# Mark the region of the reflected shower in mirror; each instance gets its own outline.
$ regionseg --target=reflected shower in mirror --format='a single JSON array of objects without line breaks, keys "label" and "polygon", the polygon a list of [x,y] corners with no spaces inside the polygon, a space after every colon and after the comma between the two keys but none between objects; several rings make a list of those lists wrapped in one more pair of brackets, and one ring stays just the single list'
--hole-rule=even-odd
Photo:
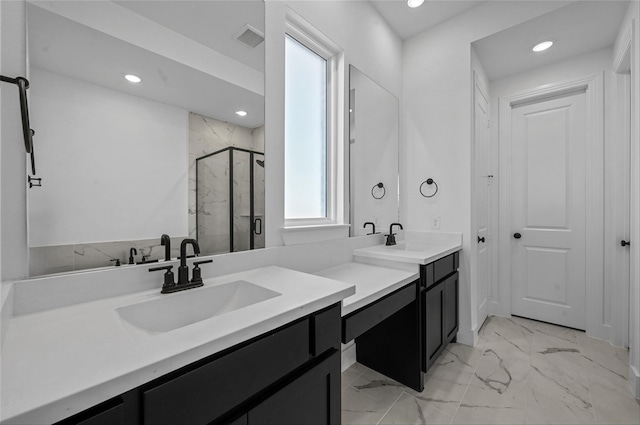
[{"label": "reflected shower in mirror", "polygon": [[264,153],[235,147],[229,147],[196,159],[196,220],[197,238],[201,248],[211,253],[235,252],[265,247],[263,227],[264,213]]},{"label": "reflected shower in mirror", "polygon": [[[217,229],[198,230],[197,216],[213,213],[198,210],[196,187],[196,159],[230,147],[264,153],[264,4],[262,0],[236,1],[61,1],[28,1],[27,10],[31,121],[39,140],[39,174],[47,184],[29,190],[28,216],[31,276],[109,266],[118,258],[125,264],[131,247],[137,250],[136,262],[164,259],[164,248],[160,244],[160,234],[170,234],[175,249],[182,238],[208,237],[221,231]],[[249,231],[260,231],[264,225],[263,209],[249,195],[249,191],[264,206],[264,179],[258,184],[249,184],[249,160],[246,165],[233,163],[210,169],[213,175],[229,187],[231,167],[235,178],[244,172],[232,194],[239,197],[223,199],[220,192],[212,202],[234,207],[232,223],[237,243],[219,250],[220,243],[202,243],[202,255],[250,249]],[[255,162],[254,177],[265,170]],[[264,247],[258,234],[252,247]],[[250,205],[254,205],[253,219],[250,223]]]},{"label": "reflected shower in mirror", "polygon": [[350,210],[351,236],[363,235],[371,232],[370,228],[364,230],[364,223],[373,222],[378,230],[383,232],[392,223],[399,221],[398,175],[399,153],[399,100],[355,67],[350,66],[350,122],[349,126],[350,190]]}]

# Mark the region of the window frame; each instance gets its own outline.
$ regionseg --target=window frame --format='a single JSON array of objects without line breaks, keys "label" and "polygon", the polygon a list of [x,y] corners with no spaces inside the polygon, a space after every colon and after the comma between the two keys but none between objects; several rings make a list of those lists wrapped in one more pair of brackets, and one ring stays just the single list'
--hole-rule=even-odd
[{"label": "window frame", "polygon": [[[340,103],[340,74],[340,70],[343,65],[343,51],[321,33],[300,18],[288,14],[286,22],[285,36],[290,37],[304,47],[326,60],[326,163],[326,216],[318,218],[287,218],[285,206],[284,228],[330,225],[338,224],[338,196],[340,192],[339,184],[338,155],[341,137],[339,129],[340,115],[343,111],[343,107]],[[285,169],[285,179],[287,178]]]}]

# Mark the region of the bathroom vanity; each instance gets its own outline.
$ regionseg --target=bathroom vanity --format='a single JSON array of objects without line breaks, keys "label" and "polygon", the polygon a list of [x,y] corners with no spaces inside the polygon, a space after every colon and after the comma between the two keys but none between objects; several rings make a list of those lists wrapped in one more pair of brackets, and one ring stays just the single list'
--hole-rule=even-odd
[{"label": "bathroom vanity", "polygon": [[[206,279],[203,287],[170,294],[160,294],[159,284],[152,289],[102,298],[71,304],[25,313],[31,305],[23,305],[25,296],[38,281],[17,282],[13,289],[15,311],[3,344],[2,375],[2,423],[127,424],[292,423],[317,423],[336,424],[340,422],[340,301],[355,292],[352,285],[276,266],[268,266]],[[84,286],[91,287],[90,280],[98,274],[86,274]],[[149,275],[145,266],[139,266],[140,276]],[[73,293],[69,288],[58,288],[59,292]],[[111,275],[121,277],[127,270]],[[38,299],[48,294],[40,292]]]},{"label": "bathroom vanity", "polygon": [[405,239],[392,246],[380,245],[354,250],[355,261],[318,272],[322,276],[355,284],[357,293],[343,300],[342,315],[342,343],[355,340],[357,361],[417,391],[424,389],[424,375],[451,341],[455,340],[458,329],[458,281],[459,253],[461,242],[459,235],[438,235],[415,232],[403,232]]},{"label": "bathroom vanity", "polygon": [[[340,423],[340,343],[356,339],[358,361],[418,390],[423,386],[423,374],[457,333],[457,282],[458,252],[461,247],[459,236],[454,242],[417,244],[402,239],[396,249],[382,246],[380,238],[352,238],[302,246],[282,247],[253,256],[254,269],[241,272],[247,263],[245,253],[218,256],[204,273],[204,286],[171,294],[160,294],[161,278],[142,265],[14,282],[9,292],[3,291],[2,406],[0,422],[10,424],[64,423],[91,424],[137,424],[206,423],[245,424],[270,423]],[[315,275],[281,267],[294,265]],[[385,260],[374,255],[390,255]]]},{"label": "bathroom vanity", "polygon": [[313,423],[340,424],[340,305],[337,304],[188,365],[60,422],[58,424],[185,424],[296,424]]}]

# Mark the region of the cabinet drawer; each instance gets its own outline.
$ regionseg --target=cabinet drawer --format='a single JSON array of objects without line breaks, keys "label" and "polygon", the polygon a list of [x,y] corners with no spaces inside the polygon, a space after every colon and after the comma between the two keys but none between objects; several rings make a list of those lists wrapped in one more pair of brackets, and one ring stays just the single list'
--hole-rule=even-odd
[{"label": "cabinet drawer", "polygon": [[286,327],[203,365],[150,389],[143,390],[143,424],[207,424],[254,395],[306,362],[310,357],[310,346],[309,322],[308,319]]},{"label": "cabinet drawer", "polygon": [[358,310],[346,316],[342,320],[342,342],[345,343],[354,339],[381,322],[395,313],[416,299],[416,284],[414,282],[373,303]]},{"label": "cabinet drawer", "polygon": [[425,275],[425,279],[426,287],[428,288],[457,270],[459,266],[459,252],[455,252],[423,267],[422,271]]},{"label": "cabinet drawer", "polygon": [[56,425],[116,425],[125,423],[125,409],[122,400],[118,397],[94,407],[57,423]]},{"label": "cabinet drawer", "polygon": [[339,303],[329,308],[314,314],[310,318],[312,339],[311,342],[311,355],[317,356],[331,348],[339,349],[340,345],[341,311],[341,307]]}]

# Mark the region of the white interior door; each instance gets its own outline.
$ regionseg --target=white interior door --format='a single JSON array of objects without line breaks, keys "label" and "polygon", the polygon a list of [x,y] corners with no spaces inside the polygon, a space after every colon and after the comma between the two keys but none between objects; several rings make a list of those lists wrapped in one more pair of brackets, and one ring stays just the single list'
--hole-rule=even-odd
[{"label": "white interior door", "polygon": [[490,127],[488,101],[488,97],[476,82],[474,99],[475,107],[474,119],[475,123],[475,185],[476,221],[477,263],[477,294],[478,328],[482,325],[488,314],[490,269],[489,212],[490,185],[492,178],[490,174],[490,148],[489,144],[490,136]]},{"label": "white interior door", "polygon": [[579,329],[586,329],[585,303],[586,299],[586,208],[586,97],[583,91],[513,106],[511,115],[512,141],[512,256],[512,314]]}]

